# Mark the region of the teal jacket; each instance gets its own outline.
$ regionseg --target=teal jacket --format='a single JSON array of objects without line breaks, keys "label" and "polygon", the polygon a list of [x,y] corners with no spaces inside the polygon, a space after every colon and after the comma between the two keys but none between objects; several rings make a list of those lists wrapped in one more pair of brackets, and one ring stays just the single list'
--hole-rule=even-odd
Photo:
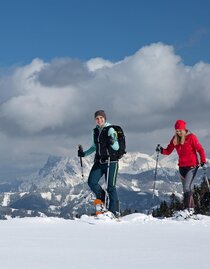
[{"label": "teal jacket", "polygon": [[[112,137],[114,141],[113,145],[111,145],[112,149],[117,151],[119,149],[119,145],[116,134],[115,130],[112,128],[111,127],[108,131],[108,136],[111,136]],[[96,146],[94,142],[94,128],[92,131],[92,144],[90,148],[88,150],[84,151],[85,157],[91,154],[96,151]],[[110,123],[106,122],[104,126],[101,129],[97,124],[96,128],[98,128],[100,133],[103,129],[103,128],[111,125]]]}]

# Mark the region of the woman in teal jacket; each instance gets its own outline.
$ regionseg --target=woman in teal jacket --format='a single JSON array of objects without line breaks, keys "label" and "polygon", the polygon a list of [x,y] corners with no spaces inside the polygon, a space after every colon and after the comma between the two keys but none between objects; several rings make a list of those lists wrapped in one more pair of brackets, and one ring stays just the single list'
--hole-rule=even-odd
[{"label": "woman in teal jacket", "polygon": [[108,126],[112,126],[106,120],[106,115],[103,110],[95,111],[96,128],[93,129],[92,134],[92,145],[88,150],[84,151],[81,149],[78,150],[78,157],[85,157],[95,152],[94,164],[90,172],[88,180],[88,184],[90,188],[94,193],[96,195],[96,199],[102,201],[100,202],[105,203],[105,192],[100,185],[99,181],[104,174],[107,181],[108,178],[107,187],[107,191],[109,198],[109,203],[108,210],[112,212],[116,217],[119,213],[119,202],[116,187],[116,182],[118,170],[118,159],[116,153],[119,149],[119,145],[117,137],[114,128]]}]

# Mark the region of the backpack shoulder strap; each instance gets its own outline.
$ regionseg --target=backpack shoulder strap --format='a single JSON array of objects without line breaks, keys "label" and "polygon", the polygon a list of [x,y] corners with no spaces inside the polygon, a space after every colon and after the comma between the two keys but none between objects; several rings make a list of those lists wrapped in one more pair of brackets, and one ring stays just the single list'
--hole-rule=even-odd
[{"label": "backpack shoulder strap", "polygon": [[104,127],[109,131],[110,128],[113,128],[116,132],[116,128],[119,126],[114,125],[111,125]]}]

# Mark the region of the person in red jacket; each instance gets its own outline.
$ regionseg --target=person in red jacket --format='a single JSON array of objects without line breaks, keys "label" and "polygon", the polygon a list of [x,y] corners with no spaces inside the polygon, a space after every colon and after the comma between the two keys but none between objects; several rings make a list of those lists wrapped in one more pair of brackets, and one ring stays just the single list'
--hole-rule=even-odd
[{"label": "person in red jacket", "polygon": [[[193,212],[195,207],[194,202],[192,190],[192,183],[198,169],[200,165],[201,165],[205,171],[207,169],[205,152],[197,137],[192,133],[189,132],[186,127],[186,122],[182,120],[177,120],[175,124],[175,134],[172,138],[167,148],[164,148],[159,145],[157,146],[156,151],[166,155],[170,155],[175,148],[177,152],[179,159],[178,161],[179,171],[183,187],[184,197],[184,208],[189,210],[189,211]],[[198,160],[198,154],[200,158]]]}]

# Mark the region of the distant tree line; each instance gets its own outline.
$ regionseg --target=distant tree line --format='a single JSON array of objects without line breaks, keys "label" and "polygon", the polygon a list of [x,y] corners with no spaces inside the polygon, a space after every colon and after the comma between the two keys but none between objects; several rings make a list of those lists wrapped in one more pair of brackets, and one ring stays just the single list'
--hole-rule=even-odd
[{"label": "distant tree line", "polygon": [[[207,183],[205,179],[203,179],[203,180],[199,186],[194,185],[194,191],[193,195],[195,204],[195,214],[197,214],[210,215],[210,194]],[[161,202],[159,207],[155,209],[154,208],[152,213],[153,217],[172,217],[174,212],[185,209],[184,208],[183,201],[173,193],[170,197],[170,201],[169,202],[163,201]],[[208,179],[209,184],[210,184],[210,180]]]}]

